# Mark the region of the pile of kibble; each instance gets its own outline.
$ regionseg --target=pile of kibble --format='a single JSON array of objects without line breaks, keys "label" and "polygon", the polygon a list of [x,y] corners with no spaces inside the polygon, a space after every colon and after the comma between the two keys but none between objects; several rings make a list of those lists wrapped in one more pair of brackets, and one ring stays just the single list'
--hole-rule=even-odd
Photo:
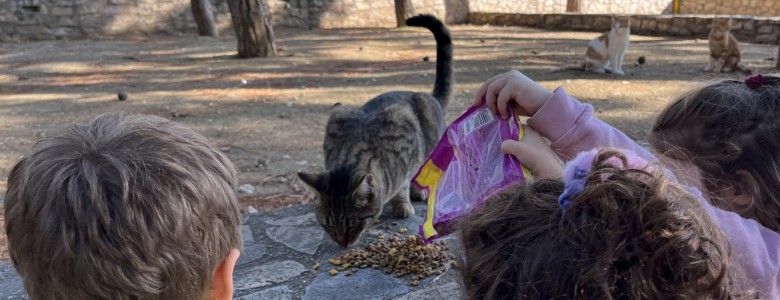
[{"label": "pile of kibble", "polygon": [[336,276],[339,272],[339,267],[345,276],[349,276],[360,268],[367,268],[384,269],[386,274],[391,274],[398,277],[412,274],[411,286],[419,285],[420,280],[430,276],[442,274],[446,269],[446,264],[451,259],[447,247],[444,243],[432,243],[425,245],[419,235],[402,236],[407,230],[402,228],[398,233],[394,233],[390,238],[386,239],[384,234],[379,234],[376,241],[362,249],[353,249],[335,258],[328,260],[330,264],[337,267],[329,270],[330,274]]}]

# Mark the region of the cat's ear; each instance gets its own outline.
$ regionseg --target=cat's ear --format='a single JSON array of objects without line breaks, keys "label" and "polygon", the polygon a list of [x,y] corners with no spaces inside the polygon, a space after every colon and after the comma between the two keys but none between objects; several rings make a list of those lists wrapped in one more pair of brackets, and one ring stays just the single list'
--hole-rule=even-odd
[{"label": "cat's ear", "polygon": [[297,174],[299,178],[311,188],[318,192],[325,190],[327,172],[317,173],[315,174],[302,172],[298,172]]},{"label": "cat's ear", "polygon": [[372,195],[376,187],[376,183],[372,174],[365,175],[355,191],[355,199],[357,199],[356,206],[364,206],[368,204],[368,200]]}]

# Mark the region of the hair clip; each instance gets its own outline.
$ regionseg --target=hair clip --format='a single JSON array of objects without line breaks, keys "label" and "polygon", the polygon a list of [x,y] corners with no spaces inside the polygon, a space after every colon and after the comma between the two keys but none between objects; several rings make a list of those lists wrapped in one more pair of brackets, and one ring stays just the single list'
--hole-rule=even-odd
[{"label": "hair clip", "polygon": [[[601,150],[608,149],[616,150],[622,153],[625,157],[625,162],[615,157],[607,159],[604,163],[610,165],[615,168],[623,170],[629,169],[644,170],[650,172],[654,167],[646,160],[634,152],[629,150],[613,148],[598,148],[583,152],[567,163],[561,178],[565,181],[564,190],[558,198],[558,203],[561,208],[563,214],[571,207],[575,197],[583,191],[587,178],[591,172],[592,165]],[[667,176],[674,177],[668,170],[663,169]],[[602,174],[602,179],[606,179],[606,174]]]},{"label": "hair clip", "polygon": [[581,192],[584,188],[586,178],[588,173],[587,170],[576,165],[573,178],[566,182],[563,193],[558,197],[558,203],[561,208],[564,214],[572,204],[574,197]]},{"label": "hair clip", "polygon": [[756,89],[760,87],[766,83],[765,79],[763,75],[759,73],[759,74],[754,75],[747,78],[744,81],[747,86],[752,89]]}]

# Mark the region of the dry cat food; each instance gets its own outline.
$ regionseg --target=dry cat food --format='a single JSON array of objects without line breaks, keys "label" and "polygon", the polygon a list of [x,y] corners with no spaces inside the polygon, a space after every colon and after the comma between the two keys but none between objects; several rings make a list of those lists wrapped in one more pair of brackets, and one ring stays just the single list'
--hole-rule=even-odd
[{"label": "dry cat food", "polygon": [[[444,243],[432,243],[425,246],[422,239],[419,235],[410,235],[404,238],[397,233],[388,239],[383,239],[384,235],[380,235],[377,241],[361,249],[353,249],[335,258],[328,260],[331,265],[347,270],[350,266],[361,268],[384,268],[385,273],[399,277],[412,274],[411,286],[417,286],[420,280],[430,276],[442,274],[446,268],[446,263],[451,259],[447,247]],[[352,269],[352,274],[358,269]]]}]

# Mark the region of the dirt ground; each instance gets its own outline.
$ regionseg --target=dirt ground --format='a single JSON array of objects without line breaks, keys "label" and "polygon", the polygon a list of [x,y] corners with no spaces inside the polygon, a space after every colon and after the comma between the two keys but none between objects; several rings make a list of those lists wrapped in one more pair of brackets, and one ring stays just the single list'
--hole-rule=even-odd
[{"label": "dirt ground", "polygon": [[[320,170],[322,165],[321,142],[330,108],[336,103],[359,105],[380,93],[395,90],[430,91],[434,79],[435,43],[429,31],[418,28],[384,29],[305,30],[276,29],[277,44],[281,51],[277,57],[245,60],[234,59],[235,42],[234,38],[160,37],[95,41],[59,41],[0,44],[0,201],[5,188],[5,180],[14,162],[30,148],[36,140],[56,129],[106,112],[123,111],[157,115],[172,119],[205,135],[220,147],[240,169],[240,183],[256,185],[256,194],[241,197],[244,205],[266,210],[308,201],[306,191],[295,175],[299,170]],[[701,71],[708,59],[707,41],[702,40],[633,36],[625,61],[626,76],[602,75],[573,71],[550,73],[557,67],[582,61],[588,41],[598,34],[590,32],[558,32],[512,27],[466,26],[451,26],[454,41],[456,84],[454,98],[447,110],[448,120],[453,120],[469,105],[480,83],[492,76],[513,68],[520,70],[550,89],[563,86],[574,96],[595,106],[599,117],[641,141],[659,109],[672,97],[700,82],[715,77]],[[743,61],[756,70],[766,71],[773,67],[777,46],[742,44]],[[129,96],[127,101],[116,101],[120,90]],[[643,66],[634,64],[641,55],[647,58]]]}]

